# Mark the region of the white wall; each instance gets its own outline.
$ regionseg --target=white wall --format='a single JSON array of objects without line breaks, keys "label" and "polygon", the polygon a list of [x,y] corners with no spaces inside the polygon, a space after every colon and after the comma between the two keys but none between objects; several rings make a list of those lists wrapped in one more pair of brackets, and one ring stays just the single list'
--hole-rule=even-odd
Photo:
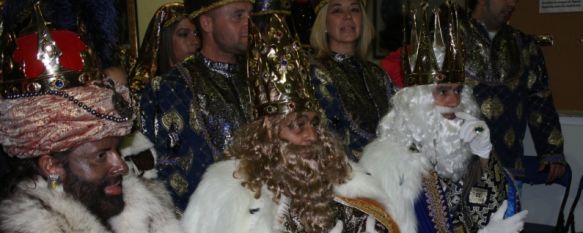
[{"label": "white wall", "polygon": [[[564,187],[557,185],[538,185],[534,186],[525,184],[522,193],[522,198],[523,208],[530,210],[526,221],[537,223],[552,225],[556,223],[558,212],[564,189]],[[565,209],[565,215],[567,215],[572,202],[575,196],[580,177],[583,173],[583,117],[577,117],[561,116],[560,120],[565,141],[565,156],[572,169],[573,176],[570,196]],[[583,200],[580,200],[577,208],[575,212],[575,217],[576,229],[578,232],[583,231]],[[524,141],[525,150],[525,154],[532,155],[536,154],[532,140],[528,131]]]}]

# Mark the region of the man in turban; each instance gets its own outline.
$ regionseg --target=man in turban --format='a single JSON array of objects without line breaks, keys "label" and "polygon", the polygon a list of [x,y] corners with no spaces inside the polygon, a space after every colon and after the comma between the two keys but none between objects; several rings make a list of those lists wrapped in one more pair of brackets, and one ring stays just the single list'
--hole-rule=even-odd
[{"label": "man in turban", "polygon": [[161,184],[126,175],[128,170],[117,149],[122,136],[126,135],[131,129],[133,117],[129,104],[128,89],[109,80],[105,81],[99,69],[93,65],[96,59],[90,49],[77,33],[63,29],[49,29],[37,2],[33,9],[34,15],[31,26],[33,33],[5,31],[3,44],[8,50],[2,51],[10,56],[2,57],[3,70],[0,79],[0,142],[8,157],[9,170],[2,178],[2,186],[0,190],[0,232],[180,232],[181,230],[173,213],[170,198]]}]

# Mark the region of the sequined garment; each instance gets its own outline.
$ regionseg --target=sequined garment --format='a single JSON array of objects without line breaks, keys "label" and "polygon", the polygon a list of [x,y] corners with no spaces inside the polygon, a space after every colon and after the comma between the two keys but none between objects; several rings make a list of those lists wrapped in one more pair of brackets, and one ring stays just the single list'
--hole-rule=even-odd
[{"label": "sequined garment", "polygon": [[[362,233],[366,232],[366,222],[368,215],[356,208],[342,204],[336,201],[333,205],[334,212],[337,220],[342,221],[343,227],[343,232],[348,233]],[[298,216],[288,211],[284,216],[283,229],[280,233],[305,233],[305,232]],[[391,231],[385,227],[381,223],[377,221],[375,227],[376,232],[381,233],[390,233]]]},{"label": "sequined garment", "polygon": [[[170,67],[161,67],[160,60],[160,49],[164,48],[163,41],[163,32],[179,21],[184,17],[184,8],[182,3],[168,3],[163,5],[156,11],[149,24],[140,47],[140,56],[131,70],[129,76],[129,86],[134,98],[139,101],[139,97],[142,91],[152,78],[166,73]],[[165,57],[165,59],[170,60],[170,58]]]},{"label": "sequined garment", "polygon": [[498,159],[494,157],[488,161],[488,168],[483,173],[479,181],[472,186],[467,197],[463,199],[463,189],[464,181],[454,182],[451,180],[440,177],[434,172],[424,178],[423,185],[423,191],[415,204],[415,209],[418,221],[418,233],[436,232],[443,233],[447,232],[464,233],[476,232],[481,228],[485,227],[489,221],[490,216],[495,212],[504,200],[508,200],[508,209],[506,214],[510,216],[518,212],[519,208],[518,194],[515,188],[510,174],[504,171]]},{"label": "sequined garment", "polygon": [[507,25],[503,26],[491,41],[486,30],[479,22],[473,20],[465,26],[466,68],[467,84],[473,88],[474,96],[480,107],[484,118],[490,129],[494,153],[500,157],[503,166],[510,169],[512,174],[519,177],[524,175],[521,159],[524,153],[522,144],[527,124],[532,135],[538,157],[544,163],[557,162],[564,163],[563,144],[563,138],[557,112],[553,104],[553,100],[549,86],[549,81],[542,52],[535,42],[534,38]]},{"label": "sequined garment", "polygon": [[173,196],[175,204],[181,211],[185,208],[189,198],[196,187],[207,167],[215,161],[219,159],[224,148],[230,141],[233,131],[249,121],[252,113],[247,81],[242,68],[236,65],[213,62],[206,58],[201,53],[191,57],[164,76],[153,79],[151,85],[146,88],[141,99],[141,116],[143,124],[142,131],[154,143],[159,155],[157,166],[160,178],[165,181]]},{"label": "sequined garment", "polygon": [[392,85],[385,72],[375,64],[361,60],[355,57],[349,57],[338,54],[332,54],[331,56],[315,61],[311,68],[311,80],[316,96],[328,119],[330,128],[334,130],[340,138],[349,148],[349,156],[354,160],[358,160],[362,148],[375,138],[376,128],[380,120],[389,110],[389,100],[393,93]]}]

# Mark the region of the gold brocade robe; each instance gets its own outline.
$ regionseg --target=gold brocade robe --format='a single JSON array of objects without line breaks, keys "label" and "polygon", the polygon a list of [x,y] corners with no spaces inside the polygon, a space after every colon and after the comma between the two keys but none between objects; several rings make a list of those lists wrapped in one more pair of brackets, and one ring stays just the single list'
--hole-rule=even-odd
[{"label": "gold brocade robe", "polygon": [[474,96],[480,107],[484,118],[490,128],[494,154],[500,158],[503,166],[510,169],[514,176],[523,176],[522,158],[524,154],[522,142],[524,138],[527,124],[532,135],[538,157],[544,163],[558,162],[564,164],[563,141],[558,115],[553,103],[548,77],[542,52],[532,36],[526,34],[508,25],[504,25],[491,40],[483,24],[471,19],[464,27],[466,83],[473,88]]},{"label": "gold brocade robe", "polygon": [[150,86],[145,89],[140,102],[142,129],[143,133],[153,142],[158,153],[158,161],[156,165],[160,178],[165,181],[173,196],[176,205],[181,211],[185,208],[189,198],[196,187],[207,167],[220,158],[224,147],[230,143],[234,130],[251,120],[252,106],[246,76],[243,68],[237,65],[221,63],[211,61],[199,53],[189,58],[179,65],[166,75],[153,79]]},{"label": "gold brocade robe", "polygon": [[376,128],[380,120],[389,110],[389,100],[393,93],[393,87],[385,72],[379,67],[372,63],[361,60],[355,57],[350,57],[338,54],[332,54],[331,56],[316,60],[311,67],[311,82],[314,88],[316,96],[328,119],[330,127],[349,148],[349,156],[354,160],[359,160],[361,149],[376,137]]}]

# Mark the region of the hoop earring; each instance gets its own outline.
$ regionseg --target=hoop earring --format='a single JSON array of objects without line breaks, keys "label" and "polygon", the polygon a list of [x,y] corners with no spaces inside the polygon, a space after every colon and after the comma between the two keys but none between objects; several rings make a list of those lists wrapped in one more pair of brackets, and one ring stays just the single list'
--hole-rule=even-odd
[{"label": "hoop earring", "polygon": [[49,174],[48,179],[48,187],[50,190],[54,190],[58,188],[61,184],[60,176],[55,174]]}]

